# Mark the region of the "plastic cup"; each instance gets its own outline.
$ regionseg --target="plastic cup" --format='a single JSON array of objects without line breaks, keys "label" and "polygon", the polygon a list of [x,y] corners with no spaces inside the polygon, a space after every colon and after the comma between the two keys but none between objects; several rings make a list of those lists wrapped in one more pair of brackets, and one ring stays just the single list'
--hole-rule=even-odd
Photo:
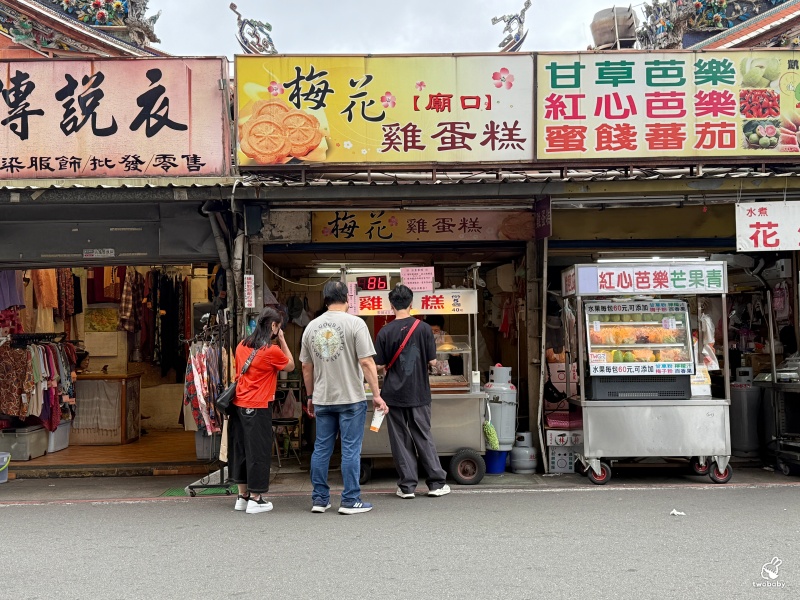
[{"label": "plastic cup", "polygon": [[370,428],[371,432],[378,432],[385,417],[385,413],[381,410],[378,409],[374,411],[372,422]]}]

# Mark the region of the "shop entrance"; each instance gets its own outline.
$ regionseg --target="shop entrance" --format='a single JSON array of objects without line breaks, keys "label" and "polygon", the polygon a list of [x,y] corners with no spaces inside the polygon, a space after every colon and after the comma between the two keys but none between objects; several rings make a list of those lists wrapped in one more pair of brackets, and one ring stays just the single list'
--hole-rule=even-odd
[{"label": "shop entrance", "polygon": [[[462,244],[458,248],[428,244],[403,244],[402,249],[385,244],[349,244],[317,249],[312,247],[265,246],[263,255],[253,257],[253,270],[263,268],[264,303],[276,303],[287,312],[286,339],[295,357],[299,356],[303,330],[310,320],[324,313],[322,287],[330,279],[344,279],[351,287],[350,310],[364,318],[374,339],[382,327],[392,320],[390,307],[382,296],[404,280],[408,284],[409,269],[424,280],[415,291],[415,298],[456,290],[476,290],[477,313],[472,330],[468,316],[443,308],[440,315],[428,310],[424,317],[435,330],[442,348],[451,348],[437,357],[439,361],[430,376],[432,394],[469,393],[473,371],[478,372],[479,386],[487,381],[490,367],[498,363],[511,368],[513,383],[519,391],[518,412],[512,415],[511,436],[518,430],[528,430],[527,339],[525,311],[525,245],[517,243]],[[303,417],[301,431],[285,431],[278,445],[283,448],[296,447],[308,454],[313,447],[313,421]],[[298,369],[279,384],[278,400],[297,402],[298,410],[306,401],[298,361]],[[371,448],[366,437],[362,478],[372,468],[392,467],[390,453]],[[476,419],[475,444],[481,446],[484,435]],[[443,458],[444,467],[449,465],[451,453]],[[473,265],[478,265],[476,277]]]},{"label": "shop entrance", "polygon": [[[0,386],[1,451],[12,451],[11,471],[21,477],[37,476],[205,473],[213,450],[196,431],[205,429],[204,416],[184,403],[188,381],[194,382],[190,357],[194,341],[215,352],[221,351],[224,323],[217,323],[225,306],[225,275],[213,263],[123,266],[102,264],[102,255],[88,261],[98,266],[40,268],[1,271],[3,311],[0,326],[0,363],[6,373]],[[203,355],[209,362],[217,355]]]}]

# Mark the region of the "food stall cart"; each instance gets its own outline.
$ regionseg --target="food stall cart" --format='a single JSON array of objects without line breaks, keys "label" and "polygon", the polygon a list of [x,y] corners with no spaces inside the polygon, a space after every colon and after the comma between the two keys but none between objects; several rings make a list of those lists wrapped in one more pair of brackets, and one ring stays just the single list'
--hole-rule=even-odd
[{"label": "food stall cart", "polygon": [[[483,431],[487,394],[477,389],[472,380],[473,365],[477,365],[477,319],[478,307],[477,288],[457,288],[435,289],[431,267],[428,276],[410,278],[401,273],[403,280],[414,292],[412,315],[464,315],[468,322],[468,335],[451,335],[449,340],[437,345],[437,353],[463,356],[464,368],[461,375],[430,375],[432,402],[431,432],[440,456],[450,457],[449,474],[460,484],[468,485],[480,483],[487,469],[483,458],[486,449]],[[362,449],[361,474],[362,484],[369,479],[374,462],[378,459],[391,459],[392,455],[386,424],[377,432],[370,431],[373,409],[369,401]],[[351,311],[360,316],[379,316],[392,315],[387,289],[365,290],[348,281],[351,297],[350,301]],[[477,281],[478,264],[473,266],[473,282]]]},{"label": "food stall cart", "polygon": [[583,411],[583,436],[575,447],[575,454],[592,482],[600,485],[610,481],[612,463],[623,458],[684,457],[690,458],[695,474],[708,474],[715,483],[726,483],[732,475],[729,413],[730,401],[730,375],[727,366],[727,314],[723,311],[723,344],[725,360],[725,398],[692,395],[691,377],[695,372],[692,337],[687,303],[679,298],[693,296],[720,296],[724,307],[727,288],[726,264],[719,262],[671,262],[621,263],[576,265],[562,272],[562,291],[565,301],[565,311],[575,317],[567,320],[567,339],[573,339],[577,348],[568,346],[569,355],[577,351],[578,367],[578,394],[567,385],[569,402]]}]

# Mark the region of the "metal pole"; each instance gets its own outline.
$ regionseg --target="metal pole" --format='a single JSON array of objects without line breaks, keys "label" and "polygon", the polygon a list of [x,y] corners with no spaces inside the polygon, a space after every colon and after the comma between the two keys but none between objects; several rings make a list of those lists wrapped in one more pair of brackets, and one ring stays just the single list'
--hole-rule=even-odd
[{"label": "metal pole", "polygon": [[727,300],[726,302],[727,294],[723,293],[721,296],[722,306],[722,313],[723,325],[722,329],[723,333],[723,342],[724,352],[723,356],[725,368],[724,369],[724,388],[725,400],[730,401],[730,376],[731,368],[729,356],[728,320]]},{"label": "metal pole", "polygon": [[770,355],[771,363],[772,383],[777,383],[777,369],[775,351],[774,324],[773,316],[772,297],[771,290],[767,290],[768,318],[769,333]]},{"label": "metal pole", "polygon": [[[584,361],[583,343],[584,345],[583,310],[583,306],[582,297],[576,297],[577,303],[577,333],[578,337],[577,342],[579,365],[578,381],[580,382],[580,397],[581,405],[582,407],[586,396],[585,390]],[[569,372],[568,370],[567,381],[569,381]]]}]

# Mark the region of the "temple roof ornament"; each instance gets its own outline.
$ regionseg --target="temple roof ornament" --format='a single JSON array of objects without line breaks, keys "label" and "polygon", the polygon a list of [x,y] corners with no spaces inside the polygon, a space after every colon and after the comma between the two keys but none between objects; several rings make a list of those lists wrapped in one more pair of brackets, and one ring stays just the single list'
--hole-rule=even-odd
[{"label": "temple roof ornament", "polygon": [[278,54],[270,34],[273,28],[270,23],[245,18],[238,12],[236,3],[230,3],[230,9],[237,15],[237,32],[236,37],[243,51],[248,54]]},{"label": "temple roof ornament", "polygon": [[524,28],[525,14],[531,6],[531,0],[526,0],[522,9],[518,14],[511,14],[492,18],[492,24],[495,25],[501,22],[505,22],[503,33],[507,34],[498,46],[501,48],[501,52],[515,52],[520,50],[524,42],[528,32]]}]

